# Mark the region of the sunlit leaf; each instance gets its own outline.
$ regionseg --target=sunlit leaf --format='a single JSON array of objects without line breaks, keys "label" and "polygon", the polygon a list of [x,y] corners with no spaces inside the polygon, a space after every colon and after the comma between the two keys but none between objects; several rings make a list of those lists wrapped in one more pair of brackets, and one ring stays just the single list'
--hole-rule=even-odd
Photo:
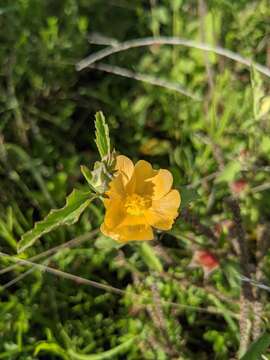
[{"label": "sunlit leaf", "polygon": [[197,191],[196,189],[192,189],[185,186],[182,186],[179,188],[178,189],[180,193],[181,199],[180,211],[181,210],[188,206],[188,204],[197,200],[199,196]]},{"label": "sunlit leaf", "polygon": [[251,80],[253,99],[253,109],[254,117],[255,119],[259,119],[268,112],[269,107],[267,99],[265,103],[265,92],[264,90],[262,77],[260,73],[253,67],[251,69]]},{"label": "sunlit leaf", "polygon": [[96,142],[101,158],[103,158],[110,153],[110,144],[109,129],[107,124],[106,123],[105,118],[102,112],[97,112],[95,116],[96,138]]},{"label": "sunlit leaf", "polygon": [[142,257],[145,263],[151,271],[152,270],[157,271],[157,272],[161,272],[163,271],[163,267],[162,264],[159,259],[154,250],[154,248],[145,242],[141,243],[143,244],[139,244],[139,250]]},{"label": "sunlit leaf", "polygon": [[35,241],[45,234],[60,226],[65,225],[69,225],[73,224],[78,221],[80,216],[90,203],[95,197],[91,192],[85,192],[75,189],[67,198],[65,206],[60,209],[52,210],[44,219],[40,221],[35,224],[34,228],[24,234],[18,244],[18,252],[22,252],[35,243]]},{"label": "sunlit leaf", "polygon": [[260,359],[261,355],[267,350],[270,345],[270,335],[269,333],[265,333],[260,337],[256,340],[256,341],[252,343],[248,350],[241,358],[241,360],[256,360]]},{"label": "sunlit leaf", "polygon": [[229,182],[233,181],[236,177],[236,176],[241,170],[241,164],[239,161],[235,160],[234,160],[232,161],[231,161],[225,166],[223,170],[220,174],[216,179],[217,182]]},{"label": "sunlit leaf", "polygon": [[115,249],[119,248],[124,245],[118,242],[117,242],[111,238],[110,238],[106,236],[102,235],[95,241],[95,245],[98,249],[107,250]]},{"label": "sunlit leaf", "polygon": [[81,172],[86,180],[89,186],[94,190],[94,188],[92,184],[92,176],[91,172],[86,166],[82,165],[81,164],[80,170],[81,168]]}]

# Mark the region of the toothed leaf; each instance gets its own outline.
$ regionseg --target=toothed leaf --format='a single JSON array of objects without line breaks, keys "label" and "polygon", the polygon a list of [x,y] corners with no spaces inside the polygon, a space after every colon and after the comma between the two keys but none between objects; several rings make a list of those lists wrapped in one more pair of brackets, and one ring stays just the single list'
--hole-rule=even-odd
[{"label": "toothed leaf", "polygon": [[107,124],[106,123],[105,118],[102,112],[97,112],[96,117],[95,115],[96,138],[95,142],[96,142],[101,158],[103,158],[109,154],[111,150],[110,149],[110,144],[109,129]]},{"label": "toothed leaf", "polygon": [[56,210],[52,210],[44,219],[40,221],[35,224],[34,228],[24,234],[18,244],[18,252],[20,253],[24,251],[29,247],[33,245],[37,239],[60,226],[65,225],[71,225],[77,222],[79,218],[83,211],[87,208],[90,203],[96,196],[89,192],[85,192],[78,190],[74,189],[72,193],[67,197],[65,206],[61,208]]}]

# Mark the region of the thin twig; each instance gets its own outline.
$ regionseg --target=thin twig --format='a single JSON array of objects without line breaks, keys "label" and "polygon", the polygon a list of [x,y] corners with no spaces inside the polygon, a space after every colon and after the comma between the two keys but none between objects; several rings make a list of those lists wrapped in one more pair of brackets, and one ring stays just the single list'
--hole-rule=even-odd
[{"label": "thin twig", "polygon": [[[252,303],[254,299],[250,282],[243,282],[241,287],[240,306],[240,319],[239,323],[240,331],[240,337],[239,356],[241,356],[246,352],[249,345],[250,339],[250,332],[251,328],[250,324],[249,315]],[[233,219],[236,225],[235,229],[240,250],[240,264],[242,272],[245,277],[249,277],[250,272],[249,267],[249,255],[248,248],[246,242],[246,237],[242,222],[239,203],[233,196],[232,198],[227,201],[231,209],[233,215]]]},{"label": "thin twig", "polygon": [[[262,268],[262,262],[267,250],[269,242],[269,234],[270,228],[268,224],[260,226],[258,233],[257,243],[256,260],[257,265],[256,270],[255,278],[258,283],[261,281],[263,275]],[[252,337],[254,341],[261,335],[262,329],[262,321],[263,305],[266,301],[266,294],[261,291],[259,287],[255,287],[254,290],[255,303],[254,304],[254,316],[252,333]]]},{"label": "thin twig", "polygon": [[[230,198],[227,202],[231,210],[233,215],[233,219],[236,225],[235,229],[239,245],[240,251],[240,262],[243,274],[248,277],[250,273],[249,264],[249,254],[248,249],[246,243],[246,237],[242,222],[240,210],[240,207],[237,200],[234,198]],[[250,299],[250,294],[248,296]]]},{"label": "thin twig", "polygon": [[198,217],[197,217],[187,208],[186,208],[182,211],[182,215],[183,220],[191,224],[192,227],[199,233],[205,236],[207,239],[212,241],[215,246],[218,242],[218,239],[212,230],[207,226],[201,223]]},{"label": "thin twig", "polygon": [[[120,295],[127,295],[134,296],[138,301],[147,300],[151,301],[152,299],[151,297],[147,298],[146,296],[114,287],[114,286],[104,284],[75,275],[44,265],[32,262],[28,260],[23,260],[14,256],[1,252],[0,251],[0,256],[7,258],[12,261],[21,264],[25,266],[29,266],[34,267],[42,272],[46,272],[54,275],[58,277],[64,278],[76,282],[74,283],[90,286],[102,290],[114,293]],[[174,308],[194,310],[195,311],[223,316],[223,312],[216,308],[211,306],[207,307],[208,308],[181,304],[169,301],[161,300],[163,305],[168,305],[174,307]],[[237,317],[237,314],[232,313],[231,316]],[[140,306],[147,306],[145,303],[145,305],[141,303]]]},{"label": "thin twig", "polygon": [[267,183],[264,183],[250,189],[252,190],[249,190],[253,193],[255,193],[270,189],[270,182],[265,182]]},{"label": "thin twig", "polygon": [[[99,231],[98,229],[95,230],[87,233],[72,239],[69,241],[47,250],[32,257],[27,260],[32,261],[36,261],[44,257],[48,256],[66,248],[70,248],[80,244],[94,237]],[[22,265],[24,264],[19,262],[21,261],[18,261],[17,263],[0,270],[0,275],[4,274],[11,271],[17,267],[18,265]]]},{"label": "thin twig", "polygon": [[96,288],[111,292],[113,292],[119,294],[123,294],[126,292],[122,290],[109,285],[102,284],[95,281],[83,278],[57,269],[40,264],[27,260],[18,258],[7,254],[2,252],[0,252],[0,256],[5,257],[17,263],[19,262],[22,265],[34,267],[42,272],[47,272],[52,274],[58,277],[60,277],[71,280],[79,284],[83,284],[95,287]]},{"label": "thin twig", "polygon": [[218,54],[240,63],[249,67],[253,66],[256,70],[269,77],[270,77],[270,69],[262,65],[252,61],[251,59],[243,57],[242,56],[227,49],[217,46],[212,46],[207,44],[201,43],[191,40],[184,39],[176,37],[148,37],[150,38],[136,39],[132,40],[121,43],[112,47],[108,47],[102,50],[90,55],[76,64],[76,69],[80,71],[88,67],[96,62],[105,58],[113,54],[128,50],[133,48],[149,46],[156,45],[179,45],[194,48],[201,50]]},{"label": "thin twig", "polygon": [[220,174],[220,171],[216,171],[198,180],[193,182],[194,183],[191,183],[186,186],[188,189],[192,189],[197,187],[204,183],[214,179]]},{"label": "thin twig", "polygon": [[91,68],[99,70],[117,75],[124,77],[129,78],[140,81],[171,90],[175,91],[181,94],[191,98],[197,101],[202,101],[201,97],[197,95],[190,92],[180,85],[176,83],[167,81],[163,79],[157,78],[152,76],[131,71],[125,68],[110,65],[101,63],[103,64],[96,64],[89,66]]},{"label": "thin twig", "polygon": [[[159,291],[156,285],[156,284],[155,280],[151,285],[151,290],[153,297],[153,305],[151,306],[152,312],[154,316],[157,320],[155,321],[156,327],[161,337],[163,343],[166,350],[166,353],[170,355],[170,358],[175,358],[173,357],[179,356],[178,352],[174,345],[171,341],[168,335],[168,330],[165,317],[162,306],[162,299],[161,299]],[[154,276],[155,278],[155,274],[153,274]]]},{"label": "thin twig", "polygon": [[[250,341],[250,333],[251,329],[250,312],[252,303],[254,300],[251,284],[251,282],[242,280],[245,278],[249,279],[250,270],[249,267],[249,251],[247,243],[246,234],[243,226],[240,207],[238,198],[234,196],[234,195],[230,188],[231,196],[227,201],[233,215],[233,219],[235,223],[235,229],[239,250],[240,263],[242,275],[241,289],[240,300],[240,316],[239,320],[240,336],[240,342],[239,346],[238,357],[240,357],[247,351]],[[212,147],[214,156],[218,164],[219,171],[223,171],[225,166],[225,162],[221,147],[212,141],[212,139],[205,137],[206,141],[208,141]]]},{"label": "thin twig", "polygon": [[[34,266],[33,267],[29,269],[23,273],[19,275],[13,279],[9,281],[3,285],[1,285],[1,291],[6,290],[10,287],[14,285],[25,278],[27,276],[34,272],[37,269]],[[47,263],[46,262],[45,260],[43,264]]]},{"label": "thin twig", "polygon": [[113,46],[117,46],[119,43],[119,41],[114,38],[108,37],[96,32],[92,32],[88,37],[88,42],[91,44],[100,45]]}]

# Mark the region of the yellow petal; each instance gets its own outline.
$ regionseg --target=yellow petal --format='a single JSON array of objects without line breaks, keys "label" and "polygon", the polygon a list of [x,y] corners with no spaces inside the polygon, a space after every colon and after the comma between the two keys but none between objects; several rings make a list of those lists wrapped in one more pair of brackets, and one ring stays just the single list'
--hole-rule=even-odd
[{"label": "yellow petal", "polygon": [[147,180],[154,177],[156,175],[157,171],[152,168],[151,164],[146,161],[142,160],[141,160],[136,163],[134,170],[134,175],[136,179],[136,184],[135,189],[136,193],[143,195],[151,195],[153,192],[153,184]]},{"label": "yellow petal", "polygon": [[110,198],[123,198],[125,195],[125,190],[124,185],[123,178],[122,174],[119,173],[119,174],[115,176],[109,184],[109,189],[106,193],[106,195]]},{"label": "yellow petal", "polygon": [[127,157],[123,155],[119,155],[116,159],[116,165],[115,169],[119,171],[123,176],[123,181],[125,186],[128,183],[131,178],[134,171],[134,166],[132,161]]},{"label": "yellow petal", "polygon": [[120,226],[137,225],[145,225],[147,223],[145,217],[143,216],[135,216],[127,214],[122,220],[120,224]]},{"label": "yellow petal", "polygon": [[115,240],[119,241],[120,234],[119,236],[119,234],[114,232],[114,230],[108,228],[105,223],[102,223],[100,227],[100,230],[104,235],[109,237]]},{"label": "yellow petal", "polygon": [[157,175],[153,177],[150,181],[154,184],[154,189],[153,200],[157,200],[165,196],[171,189],[173,182],[173,177],[171,173],[168,170],[164,169],[160,169],[157,174]]},{"label": "yellow petal", "polygon": [[150,210],[146,212],[146,217],[148,224],[160,230],[165,230],[163,231],[170,230],[174,221],[174,218],[172,217],[169,218],[164,214],[154,210]]},{"label": "yellow petal", "polygon": [[122,203],[121,199],[106,199],[105,201],[106,211],[104,220],[104,224],[105,224],[107,228],[112,229],[118,226],[123,220],[126,214],[125,210]]},{"label": "yellow petal", "polygon": [[113,237],[112,235],[111,237],[111,230],[110,230],[106,227],[105,223],[102,223],[100,227],[100,231],[106,236],[114,238]]},{"label": "yellow petal", "polygon": [[167,195],[162,198],[158,200],[154,200],[152,203],[152,207],[165,213],[171,214],[172,213],[176,213],[180,205],[181,201],[179,191],[175,190],[171,190]]},{"label": "yellow petal", "polygon": [[171,190],[167,195],[162,198],[158,200],[154,200],[150,209],[146,211],[145,216],[148,224],[158,229],[163,230],[168,230],[171,228],[174,221],[178,214],[177,210],[178,210],[181,201],[179,192],[176,190]]},{"label": "yellow petal", "polygon": [[154,236],[152,228],[148,225],[144,224],[145,225],[136,225],[120,226],[117,230],[117,232],[118,240],[122,242],[135,241],[151,240],[155,237]]}]

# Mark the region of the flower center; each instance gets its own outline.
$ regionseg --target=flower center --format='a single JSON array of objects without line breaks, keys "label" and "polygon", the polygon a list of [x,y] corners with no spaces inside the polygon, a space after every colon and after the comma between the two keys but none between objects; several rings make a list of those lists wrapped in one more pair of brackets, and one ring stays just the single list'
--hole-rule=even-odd
[{"label": "flower center", "polygon": [[138,216],[143,215],[144,211],[149,207],[151,203],[151,199],[147,197],[143,197],[137,194],[131,194],[133,195],[128,195],[125,202],[125,206],[126,210],[129,215]]}]

